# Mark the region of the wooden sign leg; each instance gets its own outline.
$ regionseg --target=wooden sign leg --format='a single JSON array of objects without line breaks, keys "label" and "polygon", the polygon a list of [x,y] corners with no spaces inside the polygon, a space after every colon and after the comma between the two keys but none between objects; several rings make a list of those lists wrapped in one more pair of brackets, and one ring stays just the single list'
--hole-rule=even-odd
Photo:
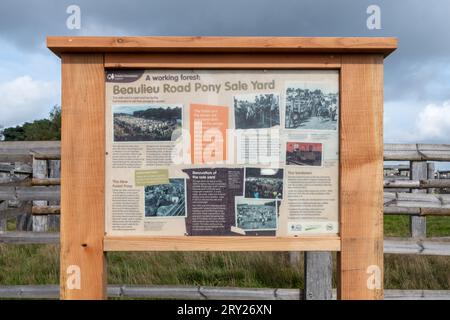
[{"label": "wooden sign leg", "polygon": [[106,286],[105,259],[103,249],[104,225],[104,192],[105,118],[104,114],[105,102],[103,54],[68,54],[62,56],[62,132],[61,155],[61,254],[60,261],[61,299],[104,299],[106,295]]},{"label": "wooden sign leg", "polygon": [[341,251],[338,256],[338,299],[383,299],[383,125],[383,57],[379,55],[344,55],[342,59],[341,80],[341,116],[340,159],[340,217]]}]

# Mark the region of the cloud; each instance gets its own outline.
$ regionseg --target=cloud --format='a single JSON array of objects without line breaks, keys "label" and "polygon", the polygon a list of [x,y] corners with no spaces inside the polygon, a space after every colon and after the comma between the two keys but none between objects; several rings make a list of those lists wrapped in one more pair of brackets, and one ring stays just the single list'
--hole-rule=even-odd
[{"label": "cloud", "polygon": [[25,120],[30,121],[47,117],[52,106],[59,103],[59,88],[57,84],[53,82],[33,80],[31,76],[24,75],[7,82],[0,83],[0,125],[4,127],[14,126],[21,123]]},{"label": "cloud", "polygon": [[418,114],[416,124],[419,136],[421,140],[427,140],[446,141],[450,141],[450,101],[445,101],[442,105],[430,104],[428,105]]},{"label": "cloud", "polygon": [[[9,81],[26,74],[34,79],[30,82],[42,87],[47,81],[59,82],[59,62],[45,47],[45,37],[49,35],[131,35],[154,36],[158,35],[277,36],[393,36],[399,38],[399,49],[385,61],[386,141],[395,142],[414,142],[431,137],[424,142],[433,142],[445,139],[427,131],[422,132],[421,125],[416,126],[429,104],[442,105],[442,101],[450,101],[448,86],[450,82],[450,20],[448,16],[450,9],[450,1],[436,0],[376,0],[319,0],[250,0],[246,1],[238,0],[217,1],[205,0],[155,0],[151,1],[133,0],[43,0],[39,1],[19,0],[1,0],[0,5],[0,81]],[[37,102],[25,112],[19,112],[4,104],[0,105],[0,124],[33,120],[40,109],[44,116],[51,105],[58,102],[59,98],[41,97],[41,102]],[[67,8],[71,3],[81,6],[81,30],[70,30],[66,28]],[[370,30],[366,29],[367,7],[375,3],[381,7],[381,30]],[[7,85],[0,82],[0,87]]]}]

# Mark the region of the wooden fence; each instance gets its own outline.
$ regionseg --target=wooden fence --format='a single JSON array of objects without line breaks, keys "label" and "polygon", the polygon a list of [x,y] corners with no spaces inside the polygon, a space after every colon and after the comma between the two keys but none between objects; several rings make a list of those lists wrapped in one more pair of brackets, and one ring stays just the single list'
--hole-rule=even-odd
[{"label": "wooden fence", "polygon": [[[0,142],[0,243],[23,244],[59,244],[59,220],[60,208],[59,204],[60,186],[60,142]],[[445,194],[450,188],[450,179],[437,179],[434,162],[441,161],[450,162],[450,145],[410,144],[385,144],[384,161],[408,161],[410,165],[386,165],[385,172],[384,215],[406,215],[410,217],[410,238],[386,238],[384,242],[384,252],[396,254],[440,255],[450,256],[450,237],[428,238],[426,234],[426,217],[431,216],[450,216],[450,194]],[[245,298],[278,299],[284,294],[288,297],[296,299],[331,299],[336,296],[332,288],[332,257],[330,252],[306,252],[304,261],[305,273],[305,290],[275,289],[209,288],[217,294],[210,297],[241,298],[240,292],[245,292]],[[166,292],[159,287],[150,288],[122,286],[109,288],[110,296],[117,296],[117,289],[124,296],[188,298],[197,298],[199,291],[168,286]],[[15,286],[11,287],[0,287],[0,297],[42,297],[47,294],[55,298],[56,287],[48,286]],[[386,298],[432,298],[437,299],[450,298],[450,293],[446,291],[412,291],[386,290]],[[291,263],[298,263],[300,253],[291,253]],[[16,230],[10,231],[13,220]],[[198,298],[209,296],[202,292]],[[166,296],[170,290],[173,294]]]}]

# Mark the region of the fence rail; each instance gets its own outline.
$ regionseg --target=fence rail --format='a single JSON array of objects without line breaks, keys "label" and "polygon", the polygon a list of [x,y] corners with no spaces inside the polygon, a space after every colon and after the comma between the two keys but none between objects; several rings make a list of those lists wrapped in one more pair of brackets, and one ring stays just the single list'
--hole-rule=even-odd
[{"label": "fence rail", "polygon": [[[60,142],[0,142],[0,243],[15,244],[59,244],[59,232],[48,232],[51,224],[57,231],[60,211]],[[389,254],[432,255],[450,256],[450,238],[426,238],[426,217],[431,216],[450,216],[450,194],[444,194],[450,190],[450,179],[447,173],[441,175],[435,172],[434,163],[428,161],[450,161],[450,145],[412,144],[385,144],[384,149],[384,161],[409,161],[409,165],[386,165],[384,181],[384,215],[409,215],[411,238],[386,238],[384,242],[384,252]],[[335,299],[336,293],[332,288],[332,261],[330,252],[305,252],[305,291],[290,289],[213,288],[205,287],[154,287],[108,286],[109,297],[125,297],[191,299]],[[51,286],[0,286],[0,298],[58,298],[59,287]],[[385,290],[385,299],[450,299],[450,291],[402,290]],[[17,231],[6,231],[6,223],[8,219],[17,219]],[[299,252],[290,252],[290,262],[297,265],[299,261]],[[23,231],[32,230],[36,232]]]},{"label": "fence rail", "polygon": [[[119,285],[109,285],[107,288],[107,294],[109,298],[136,298],[159,299],[176,299],[199,300],[295,300],[304,299],[305,294],[303,290],[296,289],[268,288],[243,288],[221,287],[185,286],[141,286]],[[0,298],[56,299],[59,297],[59,285],[27,285],[25,286],[0,286]],[[450,290],[388,290],[384,290],[385,300],[450,300]],[[336,299],[336,290],[331,290],[331,299]]]},{"label": "fence rail", "polygon": [[[435,255],[450,256],[450,238],[431,238],[421,239],[401,238],[397,238],[386,238],[384,241],[384,253],[391,254],[431,255]],[[29,232],[8,232],[4,233],[0,233],[0,243],[13,244],[59,244],[59,233],[55,232],[41,232],[37,233]]]},{"label": "fence rail", "polygon": [[387,161],[450,161],[450,145],[438,144],[384,144],[384,160]]}]

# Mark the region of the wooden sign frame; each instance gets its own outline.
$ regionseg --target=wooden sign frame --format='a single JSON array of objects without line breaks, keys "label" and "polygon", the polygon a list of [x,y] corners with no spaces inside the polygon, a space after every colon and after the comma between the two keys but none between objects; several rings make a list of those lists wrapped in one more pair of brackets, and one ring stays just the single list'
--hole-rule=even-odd
[{"label": "wooden sign frame", "polygon": [[[105,252],[113,251],[338,251],[338,299],[383,299],[383,293],[383,59],[397,48],[397,40],[392,38],[370,38],[198,37],[48,37],[47,46],[62,59],[62,64],[61,221],[61,299],[106,299],[106,271]],[[105,73],[108,68],[175,69],[325,69],[340,70],[340,127],[339,236],[259,237],[105,237]]]}]

